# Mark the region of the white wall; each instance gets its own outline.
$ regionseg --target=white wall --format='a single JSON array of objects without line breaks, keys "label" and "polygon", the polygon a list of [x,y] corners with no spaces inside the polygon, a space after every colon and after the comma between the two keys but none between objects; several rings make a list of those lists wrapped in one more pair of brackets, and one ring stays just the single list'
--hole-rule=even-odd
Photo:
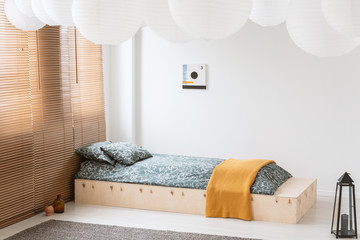
[{"label": "white wall", "polygon": [[103,53],[104,77],[104,89],[105,101],[106,117],[107,139],[114,141],[124,141],[135,142],[135,123],[134,119],[135,113],[134,109],[135,97],[134,92],[135,88],[132,80],[134,75],[134,70],[133,53],[134,53],[133,42],[131,39],[126,42],[118,46],[103,46]]},{"label": "white wall", "polygon": [[[135,58],[134,66],[136,69],[133,102],[129,103],[114,96],[122,89],[112,89],[111,97],[108,101],[112,102],[111,114],[115,115],[129,104],[135,107],[132,122],[135,127],[136,142],[153,152],[239,159],[260,158],[272,159],[296,176],[318,178],[318,188],[322,194],[332,194],[337,178],[345,171],[351,172],[356,183],[360,184],[360,48],[344,56],[335,58],[318,58],[307,54],[296,47],[290,39],[284,25],[271,28],[263,28],[249,22],[242,31],[229,39],[211,42],[199,41],[182,44],[170,43],[159,38],[146,28],[138,34],[135,41],[136,53],[131,56]],[[182,90],[182,63],[208,63],[208,90]],[[110,128],[112,141],[127,138],[121,135],[124,121],[119,115]],[[111,65],[115,72],[123,70],[124,63],[113,58]],[[117,85],[115,82],[131,81],[131,78],[119,79],[110,78],[110,86]]]}]

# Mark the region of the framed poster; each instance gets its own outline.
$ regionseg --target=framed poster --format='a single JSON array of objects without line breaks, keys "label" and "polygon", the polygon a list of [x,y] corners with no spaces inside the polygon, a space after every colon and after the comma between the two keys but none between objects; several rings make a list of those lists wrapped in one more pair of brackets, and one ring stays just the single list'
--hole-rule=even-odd
[{"label": "framed poster", "polygon": [[183,64],[183,83],[182,88],[185,89],[206,89],[206,64]]}]

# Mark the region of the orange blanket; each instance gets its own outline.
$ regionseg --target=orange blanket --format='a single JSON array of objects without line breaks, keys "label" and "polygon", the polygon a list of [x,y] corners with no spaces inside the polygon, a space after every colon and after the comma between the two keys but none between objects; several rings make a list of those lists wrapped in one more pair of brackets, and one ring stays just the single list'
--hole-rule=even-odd
[{"label": "orange blanket", "polygon": [[206,217],[218,217],[239,218],[245,220],[251,220],[250,189],[254,181],[259,170],[264,166],[270,163],[276,163],[271,160],[263,160],[259,159],[253,160],[244,160],[228,159],[219,164],[214,170],[212,174],[207,188],[206,203]]}]

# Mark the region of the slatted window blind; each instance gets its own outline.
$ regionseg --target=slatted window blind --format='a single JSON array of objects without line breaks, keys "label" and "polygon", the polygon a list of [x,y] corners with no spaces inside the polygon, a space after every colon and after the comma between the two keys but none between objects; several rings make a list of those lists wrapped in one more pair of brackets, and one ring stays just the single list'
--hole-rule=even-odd
[{"label": "slatted window blind", "polygon": [[87,40],[76,30],[76,48],[77,56],[76,61],[77,71],[77,83],[73,89],[73,112],[75,143],[75,148],[88,145],[92,143],[106,138],[104,107],[105,103],[104,104],[103,82],[98,80],[103,78],[102,68],[98,66],[102,61],[102,52],[100,47]]},{"label": "slatted window blind", "polygon": [[0,178],[0,228],[4,227],[33,215],[43,209],[45,205],[52,203],[57,194],[61,194],[63,199],[68,201],[73,199],[73,182],[74,176],[79,166],[79,160],[75,153],[74,149],[99,141],[105,140],[105,125],[101,47],[93,44],[85,39],[74,28],[56,27],[47,26],[35,32],[27,32],[16,29],[8,22],[4,12],[4,0],[0,0]]},{"label": "slatted window blind", "polygon": [[[0,222],[0,226],[4,226],[5,222],[10,224],[34,213],[34,180],[32,175],[27,173],[32,171],[34,167],[33,148],[32,119],[31,92],[31,86],[29,80],[29,71],[30,67],[28,59],[29,55],[28,40],[33,34],[14,29],[7,21],[3,9],[3,1],[1,1],[0,12],[0,119]],[[9,32],[7,29],[13,29]]]}]

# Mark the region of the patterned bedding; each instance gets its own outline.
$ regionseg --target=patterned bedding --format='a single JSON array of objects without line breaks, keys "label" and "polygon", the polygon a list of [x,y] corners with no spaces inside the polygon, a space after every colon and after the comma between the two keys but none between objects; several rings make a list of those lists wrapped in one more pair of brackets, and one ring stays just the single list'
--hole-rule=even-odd
[{"label": "patterned bedding", "polygon": [[[225,159],[197,157],[160,154],[153,154],[153,157],[137,162],[131,166],[127,166],[117,163],[113,166],[107,163],[89,160],[84,162],[75,177],[79,179],[85,179],[105,181],[131,183],[153,185],[174,187],[200,189],[206,189],[208,183],[213,170],[216,166]],[[276,164],[270,164],[263,167],[258,173],[254,183],[251,188],[251,193],[266,194],[272,195],[281,184],[289,178],[293,176]]]}]

